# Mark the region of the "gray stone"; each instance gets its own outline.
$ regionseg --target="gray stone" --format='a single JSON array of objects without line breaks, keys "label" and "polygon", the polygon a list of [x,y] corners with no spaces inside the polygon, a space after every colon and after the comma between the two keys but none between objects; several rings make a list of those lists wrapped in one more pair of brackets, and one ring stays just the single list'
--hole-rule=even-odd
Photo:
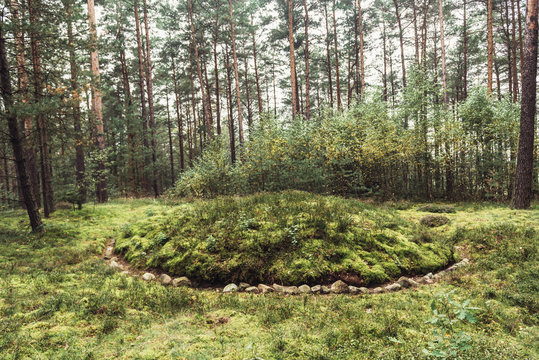
[{"label": "gray stone", "polygon": [[300,294],[298,287],[294,286],[288,286],[290,287],[285,287],[284,292],[287,294],[292,295],[296,295]]},{"label": "gray stone", "polygon": [[224,293],[229,293],[238,291],[238,286],[236,284],[232,283],[224,287],[223,292]]},{"label": "gray stone", "polygon": [[105,251],[104,258],[106,259],[110,259],[112,256],[114,252],[114,248],[112,246],[108,246]]},{"label": "gray stone", "polygon": [[253,293],[258,294],[260,292],[259,288],[254,286],[251,286],[247,288],[246,287],[245,292],[249,293]]},{"label": "gray stone", "polygon": [[339,294],[348,293],[349,289],[347,284],[341,280],[338,280],[331,285],[331,292],[337,294]]},{"label": "gray stone", "polygon": [[142,279],[145,281],[151,281],[155,280],[156,276],[151,273],[146,273],[142,275]]},{"label": "gray stone", "polygon": [[428,274],[423,277],[426,278],[432,279],[433,277],[433,273],[432,272],[428,273]]},{"label": "gray stone", "polygon": [[378,294],[386,292],[384,291],[386,290],[381,287],[377,287],[373,289],[372,292],[374,294]]},{"label": "gray stone", "polygon": [[273,288],[275,291],[276,292],[280,293],[284,293],[285,289],[285,287],[277,284],[273,284]]},{"label": "gray stone", "polygon": [[316,285],[311,288],[312,293],[319,294],[317,293],[321,293],[322,289],[322,286],[320,285]]},{"label": "gray stone", "polygon": [[116,269],[120,269],[121,267],[121,265],[116,262],[117,261],[112,260],[109,265],[111,267],[109,268]]},{"label": "gray stone", "polygon": [[398,279],[397,283],[401,286],[405,288],[413,287],[417,287],[419,284],[414,280],[410,278],[404,277],[402,277]]},{"label": "gray stone", "polygon": [[247,283],[243,282],[240,282],[239,287],[238,285],[238,290],[240,291],[244,291],[248,288],[252,286],[251,285]]},{"label": "gray stone", "polygon": [[109,260],[114,261],[118,261],[118,258],[117,257],[113,257]]},{"label": "gray stone", "polygon": [[191,285],[191,281],[186,277],[178,277],[180,278],[176,278],[172,281],[172,285],[175,287],[182,286],[186,286],[190,287]]},{"label": "gray stone", "polygon": [[420,284],[432,284],[433,282],[434,281],[430,278],[428,278],[424,276],[424,277],[419,278],[417,282]]},{"label": "gray stone", "polygon": [[463,265],[468,265],[470,262],[471,261],[467,258],[463,258],[465,259],[462,259],[460,263]]},{"label": "gray stone", "polygon": [[129,275],[129,271],[125,270],[121,272],[123,273],[121,274]]},{"label": "gray stone", "polygon": [[307,294],[311,293],[311,288],[307,285],[306,284],[299,286],[299,288],[298,289],[300,293]]},{"label": "gray stone", "polygon": [[258,287],[259,291],[262,293],[274,292],[275,290],[271,287],[267,285],[263,284],[259,284]]},{"label": "gray stone", "polygon": [[159,277],[159,281],[164,285],[170,285],[172,281],[172,278],[166,274],[161,274]]},{"label": "gray stone", "polygon": [[327,286],[321,286],[321,293],[323,294],[327,294],[331,293],[331,288]]},{"label": "gray stone", "polygon": [[364,287],[358,288],[360,287],[350,286],[349,285],[349,290],[350,294],[355,295],[363,294],[368,293],[368,289]]},{"label": "gray stone", "polygon": [[385,286],[385,288],[388,292],[392,292],[397,291],[402,289],[402,286],[397,283],[395,283]]}]

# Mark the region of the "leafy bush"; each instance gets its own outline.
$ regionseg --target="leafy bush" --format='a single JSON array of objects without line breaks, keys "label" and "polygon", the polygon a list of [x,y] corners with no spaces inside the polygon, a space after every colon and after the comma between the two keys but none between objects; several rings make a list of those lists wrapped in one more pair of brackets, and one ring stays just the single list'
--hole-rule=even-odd
[{"label": "leafy bush", "polygon": [[456,211],[454,207],[450,205],[429,204],[418,208],[418,212],[419,211],[434,213],[455,213]]}]

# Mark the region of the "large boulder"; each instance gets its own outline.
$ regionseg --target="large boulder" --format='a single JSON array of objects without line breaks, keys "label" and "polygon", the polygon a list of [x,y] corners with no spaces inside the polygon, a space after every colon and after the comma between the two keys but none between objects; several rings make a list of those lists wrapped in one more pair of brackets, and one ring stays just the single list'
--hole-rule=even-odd
[{"label": "large boulder", "polygon": [[306,284],[299,286],[299,288],[298,289],[300,293],[305,294],[310,294],[311,292],[311,288],[307,285]]},{"label": "large boulder", "polygon": [[172,283],[172,279],[169,275],[165,274],[161,274],[159,277],[159,281],[164,285],[170,285]]}]

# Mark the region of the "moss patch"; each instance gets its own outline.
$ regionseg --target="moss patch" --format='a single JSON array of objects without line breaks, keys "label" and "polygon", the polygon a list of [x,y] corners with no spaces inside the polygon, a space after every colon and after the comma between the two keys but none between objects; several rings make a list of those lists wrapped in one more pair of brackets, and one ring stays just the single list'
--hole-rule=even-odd
[{"label": "moss patch", "polygon": [[282,282],[288,284],[314,283],[344,277],[350,281],[351,276],[357,279],[357,284],[379,283],[404,274],[426,273],[441,268],[453,260],[452,246],[441,236],[431,237],[421,242],[414,241],[421,230],[417,224],[408,222],[392,210],[337,197],[313,195],[301,192],[284,192],[276,194],[261,194],[245,197],[227,197],[211,200],[201,200],[149,215],[136,223],[124,225],[121,236],[116,240],[116,250],[125,254],[127,260],[139,267],[157,267],[175,275],[185,275],[199,282],[220,283],[232,281],[263,282]]}]

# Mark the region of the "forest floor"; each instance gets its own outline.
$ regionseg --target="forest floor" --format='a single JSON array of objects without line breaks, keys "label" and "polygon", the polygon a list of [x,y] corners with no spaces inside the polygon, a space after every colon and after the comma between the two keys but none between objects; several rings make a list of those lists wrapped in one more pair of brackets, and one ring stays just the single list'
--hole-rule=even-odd
[{"label": "forest floor", "polygon": [[[431,231],[453,240],[458,256],[470,258],[472,264],[460,269],[434,284],[392,293],[359,296],[343,295],[324,295],[284,296],[276,294],[256,295],[243,293],[229,294],[186,288],[165,287],[155,282],[148,283],[110,268],[101,256],[106,243],[118,236],[125,224],[178,205],[155,200],[116,200],[104,205],[88,205],[81,211],[67,209],[59,210],[45,222],[45,232],[40,235],[30,234],[24,211],[0,211],[0,359],[244,359],[426,359],[431,358],[464,359],[539,359],[539,203],[527,211],[517,211],[497,204],[454,204],[458,212],[445,214],[452,221]],[[379,204],[381,211],[391,208],[403,219],[416,223],[427,213],[417,210],[422,204]]]}]

